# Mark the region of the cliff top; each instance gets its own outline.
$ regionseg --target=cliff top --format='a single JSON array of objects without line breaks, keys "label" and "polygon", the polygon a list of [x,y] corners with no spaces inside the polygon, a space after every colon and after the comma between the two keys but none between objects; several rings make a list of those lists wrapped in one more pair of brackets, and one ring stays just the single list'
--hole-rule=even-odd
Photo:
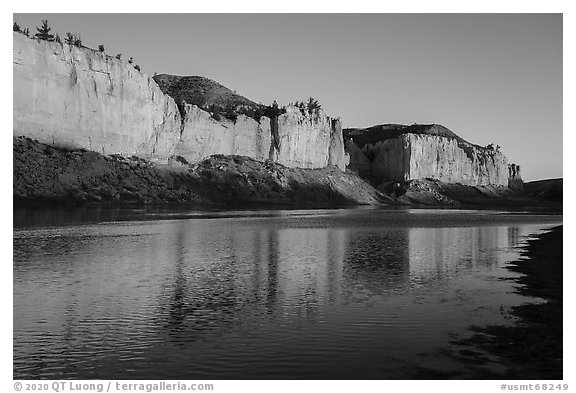
[{"label": "cliff top", "polygon": [[472,146],[482,150],[487,148],[471,143],[462,138],[444,126],[436,124],[415,124],[411,125],[391,124],[384,124],[382,125],[377,125],[367,128],[348,128],[343,130],[344,139],[351,139],[361,148],[368,144],[374,144],[380,141],[397,138],[403,134],[433,135],[456,140],[461,145],[468,147]]},{"label": "cliff top", "polygon": [[207,78],[199,76],[181,76],[165,74],[157,74],[153,78],[164,93],[172,97],[179,105],[183,99],[186,103],[196,105],[199,107],[207,107],[211,105],[215,105],[223,108],[231,105],[235,107],[244,106],[257,109],[260,105],[238,94],[217,82]]}]

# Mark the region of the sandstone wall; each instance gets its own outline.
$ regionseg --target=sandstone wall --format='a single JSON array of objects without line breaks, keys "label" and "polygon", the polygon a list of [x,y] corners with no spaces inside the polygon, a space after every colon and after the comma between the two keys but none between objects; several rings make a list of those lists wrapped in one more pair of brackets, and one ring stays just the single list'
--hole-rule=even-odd
[{"label": "sandstone wall", "polygon": [[349,156],[349,162],[348,169],[349,169],[363,176],[370,175],[371,169],[371,163],[370,161],[362,149],[355,144],[352,139],[348,139],[345,143],[346,152]]},{"label": "sandstone wall", "polygon": [[45,143],[93,150],[105,154],[117,153],[131,155],[168,157],[172,154],[180,133],[180,115],[174,101],[163,93],[152,79],[134,69],[132,65],[90,49],[62,44],[33,40],[19,33],[14,33],[13,60],[13,136],[25,135]]},{"label": "sandstone wall", "polygon": [[367,144],[362,148],[363,158],[357,154],[351,154],[351,166],[366,166],[366,158],[370,163],[369,172],[371,176],[400,181],[429,178],[433,178],[450,183],[459,183],[467,185],[496,185],[509,186],[509,173],[508,160],[500,151],[478,148],[472,145],[461,145],[457,140],[439,136],[422,134],[403,134],[396,138],[380,141],[375,144]]},{"label": "sandstone wall", "polygon": [[364,150],[366,155],[371,159],[371,171],[374,176],[401,181],[406,181],[411,179],[410,166],[410,162],[412,155],[410,141],[405,138],[399,138],[395,139],[391,139],[378,142],[374,145],[366,145]]},{"label": "sandstone wall", "polygon": [[268,159],[271,142],[270,121],[267,117],[261,117],[260,122],[240,114],[235,122],[225,119],[217,121],[207,112],[191,105],[185,105],[185,114],[179,141],[176,147],[176,154],[184,157],[190,162],[197,162],[214,154],[235,155],[244,155],[259,160]]},{"label": "sandstone wall", "polygon": [[286,166],[308,168],[320,168],[331,164],[339,167],[344,170],[349,160],[345,154],[340,121],[331,119],[321,110],[314,114],[303,113],[297,108],[293,106],[286,107],[286,113],[278,117],[272,131],[273,143],[269,158]]},{"label": "sandstone wall", "polygon": [[409,134],[405,136],[410,147],[411,154],[410,159],[410,172],[409,176],[411,179],[432,178],[451,183],[459,183],[469,185],[508,185],[508,160],[500,151],[479,149],[471,145],[465,150],[459,146],[456,140],[434,136]]},{"label": "sandstone wall", "polygon": [[350,159],[349,155],[345,151],[345,147],[343,137],[341,121],[340,119],[331,119],[331,136],[328,154],[328,164],[333,165],[338,167],[344,171],[349,163]]},{"label": "sandstone wall", "polygon": [[132,65],[91,49],[31,39],[19,33],[14,33],[13,64],[13,135],[29,137],[48,144],[93,150],[105,154],[135,155],[164,161],[174,155],[181,155],[190,162],[197,162],[214,154],[245,155],[258,160],[270,159],[290,167],[317,168],[334,165],[344,171],[349,159],[344,150],[340,121],[331,119],[321,111],[312,115],[302,114],[298,108],[288,107],[286,113],[272,120],[264,116],[258,121],[242,115],[235,121],[225,120],[215,121],[209,113],[194,106],[186,105],[182,115],[172,98],[162,92],[154,80],[134,69]]},{"label": "sandstone wall", "polygon": [[523,190],[524,188],[524,183],[521,176],[521,170],[519,165],[514,164],[510,164],[508,168],[509,173],[508,178],[508,186],[513,189],[519,190]]}]

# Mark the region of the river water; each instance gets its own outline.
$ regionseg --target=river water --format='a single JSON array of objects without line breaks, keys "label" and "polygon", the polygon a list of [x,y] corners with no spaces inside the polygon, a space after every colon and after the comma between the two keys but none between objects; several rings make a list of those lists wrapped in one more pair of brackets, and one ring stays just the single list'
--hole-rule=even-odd
[{"label": "river water", "polygon": [[[465,378],[467,366],[451,357],[455,339],[466,337],[471,326],[515,323],[507,312],[514,305],[541,300],[516,295],[506,263],[519,258],[519,247],[530,237],[561,223],[562,216],[467,210],[366,209],[245,211],[205,211],[134,209],[26,209],[14,210],[13,254],[14,378],[147,379],[412,379],[420,369],[442,372],[460,371]],[[481,366],[496,372],[506,368],[495,359]]]}]

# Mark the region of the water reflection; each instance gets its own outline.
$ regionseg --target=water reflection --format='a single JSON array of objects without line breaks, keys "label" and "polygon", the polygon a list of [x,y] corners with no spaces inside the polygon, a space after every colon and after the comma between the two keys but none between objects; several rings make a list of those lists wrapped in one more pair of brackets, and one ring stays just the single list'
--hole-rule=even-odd
[{"label": "water reflection", "polygon": [[369,291],[370,295],[377,294],[407,285],[410,271],[409,240],[409,228],[401,228],[393,230],[364,232],[362,231],[347,233],[346,249],[344,263],[345,285],[355,291],[362,289]]},{"label": "water reflection", "polygon": [[467,228],[437,228],[433,230],[418,228],[410,229],[409,244],[410,275],[415,278],[422,279],[429,277],[448,277],[462,271],[483,267],[489,269],[501,266],[508,256],[501,251],[509,245],[518,243],[520,230],[518,227],[469,227]]},{"label": "water reflection", "polygon": [[520,242],[520,232],[518,227],[508,227],[508,246],[511,247],[516,247]]},{"label": "water reflection", "polygon": [[184,323],[187,315],[193,315],[195,310],[194,306],[187,301],[188,293],[188,287],[186,275],[183,270],[183,266],[185,262],[184,256],[185,252],[184,231],[182,227],[177,233],[175,245],[176,245],[175,255],[176,255],[173,293],[169,301],[168,306],[169,310],[166,327],[167,331],[173,335],[177,340],[181,332],[185,332]]},{"label": "water reflection", "polygon": [[482,281],[473,274],[497,271],[511,256],[508,247],[517,245],[526,234],[537,232],[544,225],[421,228],[409,227],[358,227],[358,213],[354,214],[354,226],[326,226],[326,218],[303,218],[293,220],[235,218],[117,223],[20,230],[14,232],[14,378],[91,378],[323,378],[388,377],[382,370],[398,362],[398,357],[415,360],[422,351],[432,351],[447,340],[449,332],[467,327],[464,323],[446,315],[499,319],[498,315],[478,313],[477,302],[518,302],[507,286],[492,285],[483,298],[464,304],[449,291],[463,291],[459,278]]}]

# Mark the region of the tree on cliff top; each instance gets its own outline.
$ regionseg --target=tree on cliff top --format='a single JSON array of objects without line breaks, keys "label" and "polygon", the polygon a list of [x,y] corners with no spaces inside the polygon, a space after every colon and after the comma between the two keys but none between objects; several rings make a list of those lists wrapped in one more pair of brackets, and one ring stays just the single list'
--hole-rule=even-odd
[{"label": "tree on cliff top", "polygon": [[76,40],[76,36],[73,34],[67,31],[65,39],[65,43],[69,45],[74,45],[74,44]]},{"label": "tree on cliff top", "polygon": [[48,41],[54,41],[54,35],[50,33],[51,29],[48,25],[48,21],[46,20],[42,20],[42,26],[40,27],[36,27],[38,32],[35,35],[36,38]]},{"label": "tree on cliff top", "polygon": [[321,106],[318,101],[311,97],[310,97],[307,103],[307,105],[308,113],[311,115],[316,112],[317,113],[321,107]]},{"label": "tree on cliff top", "polygon": [[279,108],[279,106],[276,100],[274,100],[272,104],[273,105],[266,106],[264,111],[264,115],[270,118],[275,118],[284,113],[285,113],[285,108]]},{"label": "tree on cliff top", "polygon": [[16,32],[21,32],[21,29],[17,22],[14,22],[13,27],[13,31]]}]

